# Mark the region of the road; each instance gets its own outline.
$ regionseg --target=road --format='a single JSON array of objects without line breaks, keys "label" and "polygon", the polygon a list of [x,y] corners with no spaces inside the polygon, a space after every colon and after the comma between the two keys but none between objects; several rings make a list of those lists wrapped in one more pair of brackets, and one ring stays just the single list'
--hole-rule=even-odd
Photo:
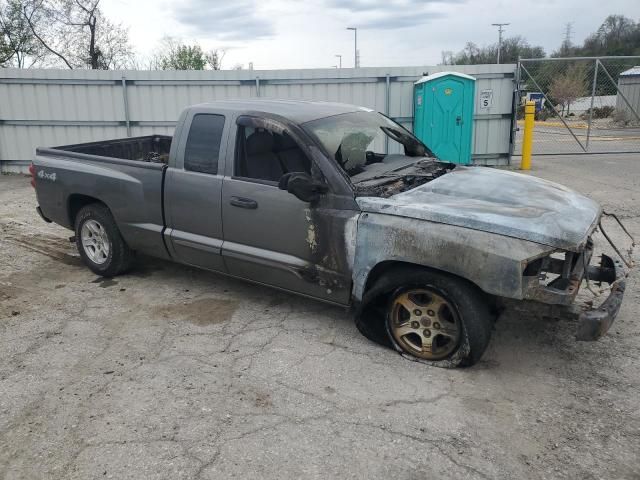
[{"label": "road", "polygon": [[[640,127],[616,128],[592,128],[589,134],[589,144],[587,150],[587,130],[582,124],[578,126],[571,124],[571,131],[558,121],[552,122],[536,122],[534,127],[533,148],[533,154],[567,154],[584,152],[583,147],[590,153],[629,152],[640,152]],[[521,154],[523,127],[522,122],[519,122],[519,130],[516,135],[516,143],[514,152]]]},{"label": "road", "polygon": [[[25,176],[0,176],[0,479],[64,479],[379,478],[640,478],[640,299],[637,270],[632,273],[622,311],[608,335],[597,343],[578,343],[572,338],[576,321],[530,305],[510,308],[498,319],[491,344],[481,363],[471,369],[445,370],[411,362],[361,337],[346,311],[176,264],[142,258],[130,274],[111,280],[98,278],[82,266],[65,230],[42,222],[34,212],[34,195]],[[601,201],[607,210],[620,214],[633,233],[640,238],[640,163],[634,155],[535,158],[531,174],[565,183]]]}]

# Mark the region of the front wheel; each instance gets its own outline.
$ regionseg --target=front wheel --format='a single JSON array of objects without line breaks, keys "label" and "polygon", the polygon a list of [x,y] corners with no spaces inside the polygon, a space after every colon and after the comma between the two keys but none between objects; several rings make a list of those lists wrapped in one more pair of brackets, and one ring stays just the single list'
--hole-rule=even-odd
[{"label": "front wheel", "polygon": [[488,345],[493,324],[493,319],[486,298],[478,288],[462,279],[442,273],[428,270],[415,270],[404,274],[398,280],[397,286],[388,297],[385,326],[390,341],[394,348],[408,358],[443,367],[469,366],[475,364],[481,357]]},{"label": "front wheel", "polygon": [[95,203],[83,207],[77,215],[75,223],[75,231],[76,245],[83,260],[90,270],[99,275],[106,277],[112,277],[124,272],[130,267],[133,259],[133,253],[124,241],[109,209],[101,204]]},{"label": "front wheel", "polygon": [[417,267],[400,267],[383,274],[365,295],[364,307],[356,318],[357,326],[364,335],[382,344],[390,345],[408,359],[446,368],[474,365],[481,357],[489,344],[494,317],[491,312],[488,299],[476,286],[465,280],[445,273]]}]

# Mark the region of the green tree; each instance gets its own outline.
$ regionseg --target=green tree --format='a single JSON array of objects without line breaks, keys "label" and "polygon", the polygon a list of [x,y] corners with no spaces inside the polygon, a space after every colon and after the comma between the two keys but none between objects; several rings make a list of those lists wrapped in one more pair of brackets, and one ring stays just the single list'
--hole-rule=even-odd
[{"label": "green tree", "polygon": [[0,66],[23,68],[32,66],[36,64],[44,57],[44,52],[40,44],[33,34],[22,13],[22,9],[25,3],[23,0],[10,0],[4,1],[0,0]]},{"label": "green tree", "polygon": [[591,34],[586,38],[581,46],[572,46],[568,49],[564,41],[559,50],[551,55],[556,57],[565,56],[608,56],[631,55],[640,55],[640,23],[637,23],[631,19],[622,15],[609,15],[595,32]]},{"label": "green tree", "polygon": [[161,68],[164,70],[204,70],[206,63],[204,53],[199,45],[179,45],[172,54],[162,59],[161,64]]},{"label": "green tree", "polygon": [[584,42],[583,46],[578,53],[584,56],[609,55],[640,55],[640,25],[632,20],[621,15],[609,15],[595,33],[591,34]]},{"label": "green tree", "polygon": [[181,40],[170,37],[165,37],[162,41],[160,47],[156,53],[152,62],[152,68],[166,70],[203,70],[208,69],[217,70],[221,69],[223,57],[225,53],[224,50],[212,50],[208,52],[204,52],[200,45],[196,43],[192,45],[185,44]]}]

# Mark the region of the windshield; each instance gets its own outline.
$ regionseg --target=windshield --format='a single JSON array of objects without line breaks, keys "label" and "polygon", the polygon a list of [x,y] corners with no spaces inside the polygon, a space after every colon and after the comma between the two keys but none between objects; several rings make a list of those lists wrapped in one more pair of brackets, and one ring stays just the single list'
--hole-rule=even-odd
[{"label": "windshield", "polygon": [[370,111],[362,111],[332,116],[304,123],[302,127],[316,139],[324,148],[342,167],[349,176],[354,176],[367,170],[367,166],[377,163],[384,163],[386,157],[391,154],[398,153],[412,157],[423,157],[432,154],[419,140],[398,124],[379,113]]}]

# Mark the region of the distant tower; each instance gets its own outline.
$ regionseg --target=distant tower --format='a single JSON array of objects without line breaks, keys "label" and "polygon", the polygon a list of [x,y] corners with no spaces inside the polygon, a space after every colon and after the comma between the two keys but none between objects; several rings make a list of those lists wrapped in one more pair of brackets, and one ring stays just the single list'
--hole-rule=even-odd
[{"label": "distant tower", "polygon": [[572,32],[573,22],[567,22],[565,26],[565,30],[564,43],[567,46],[571,46],[571,42]]},{"label": "distant tower", "polygon": [[564,56],[568,56],[571,55],[573,45],[571,40],[572,34],[573,22],[567,22],[565,25],[565,30],[564,37],[563,41],[561,45],[560,54]]}]

